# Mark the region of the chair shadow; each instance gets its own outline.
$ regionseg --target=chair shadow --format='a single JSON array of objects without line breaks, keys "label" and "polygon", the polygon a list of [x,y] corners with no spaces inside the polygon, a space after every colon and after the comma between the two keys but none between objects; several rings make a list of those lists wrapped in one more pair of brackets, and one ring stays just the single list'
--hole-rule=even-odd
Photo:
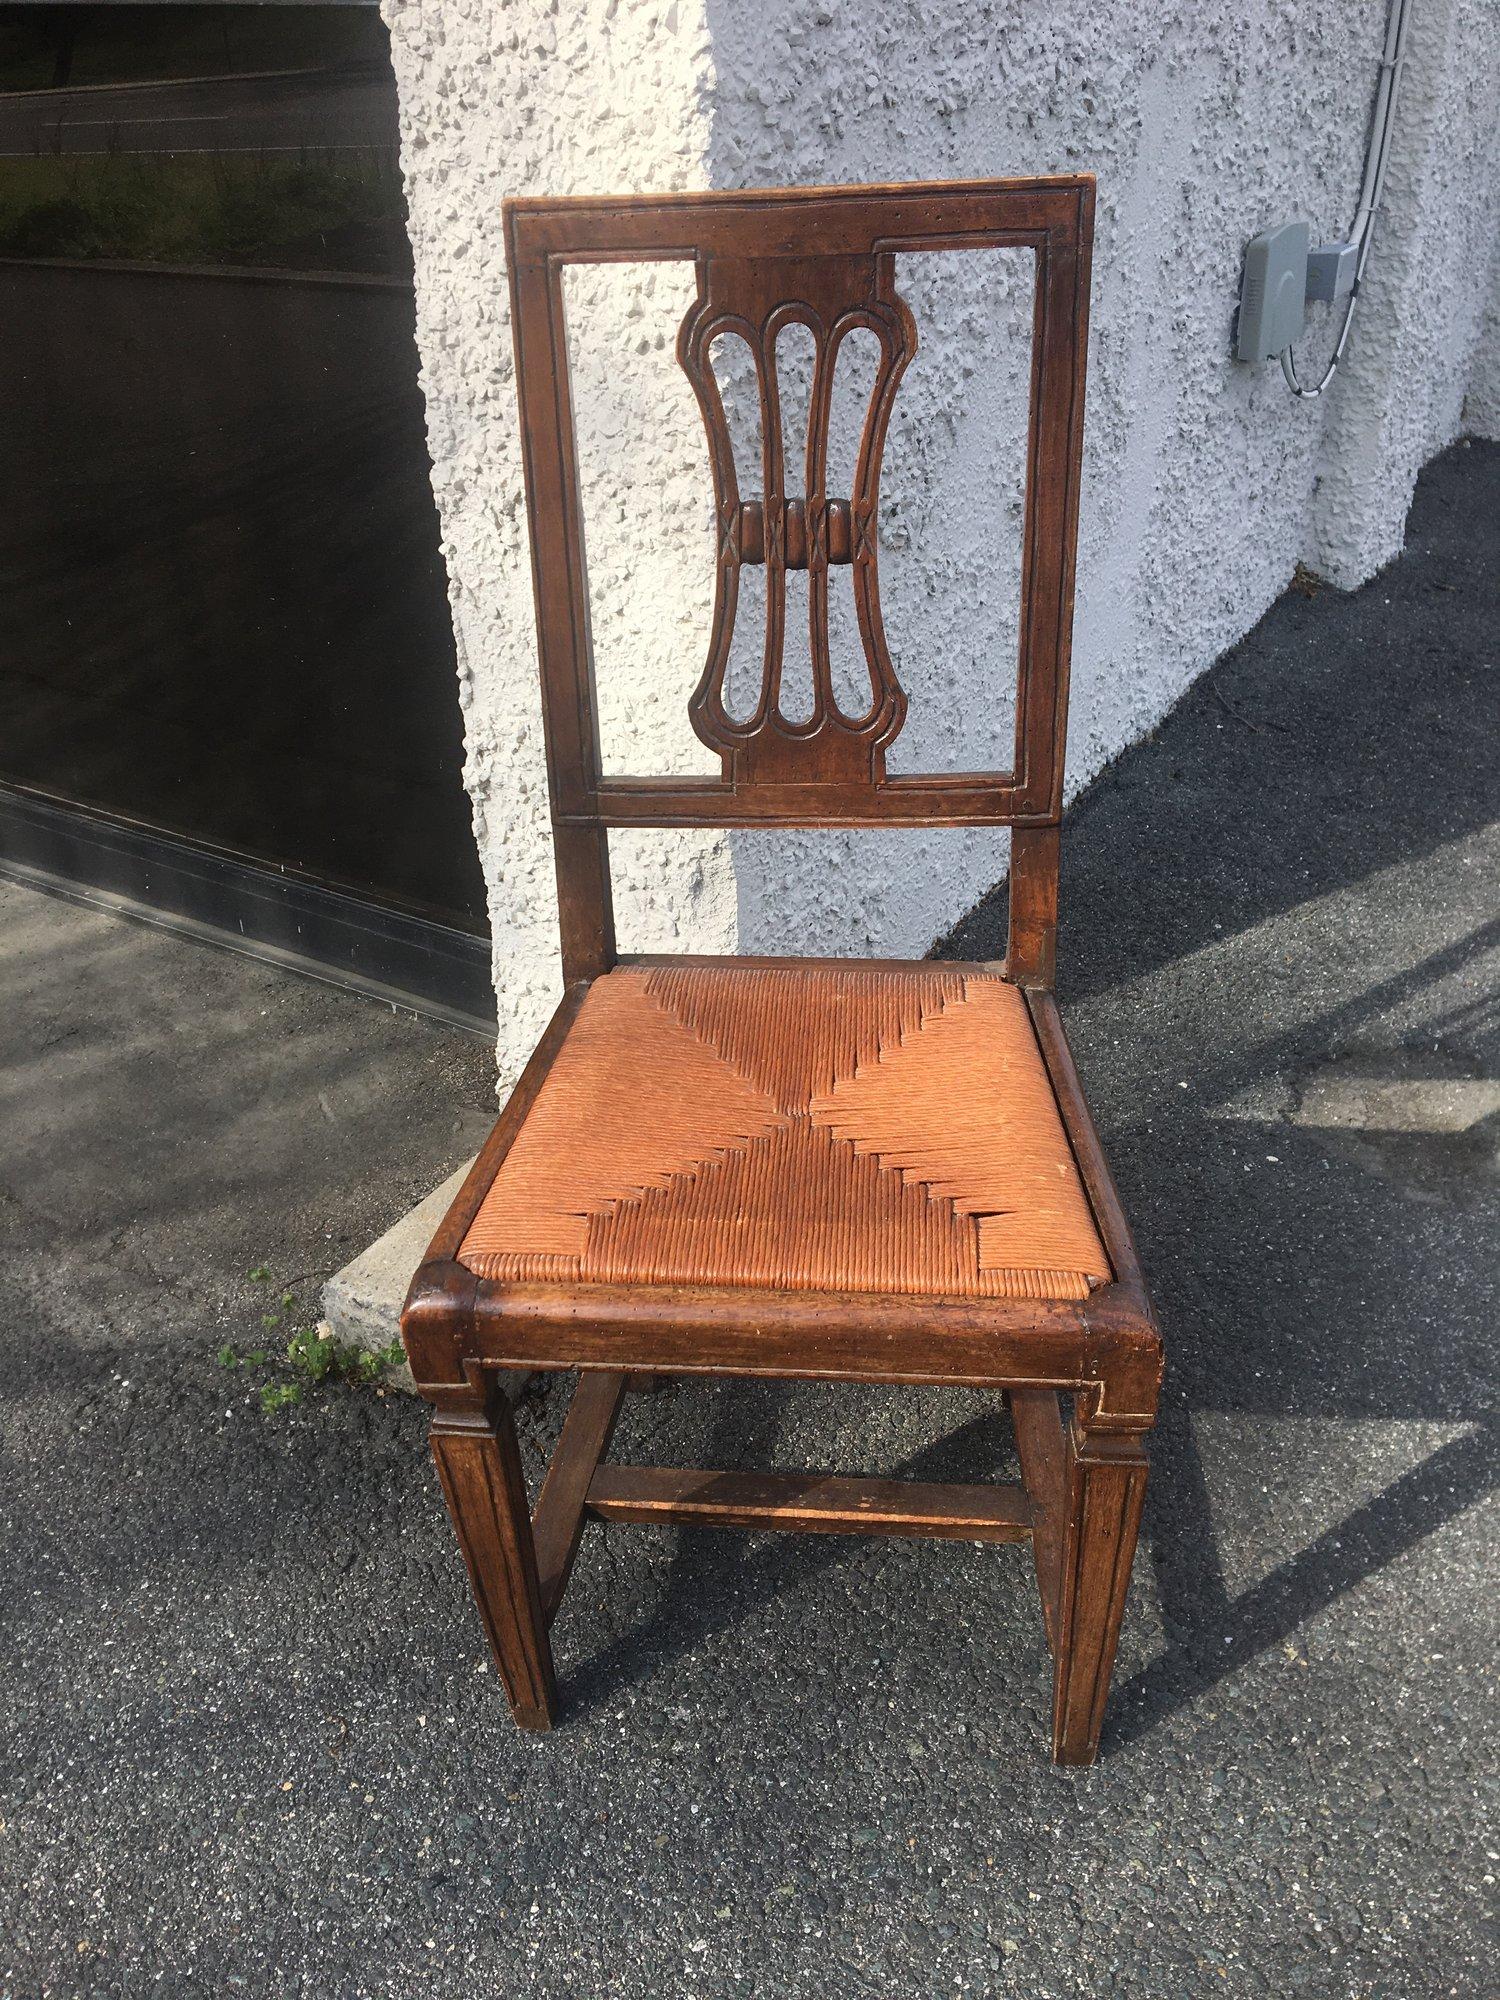
[{"label": "chair shadow", "polygon": [[[1372,1341],[1365,1292],[1382,1295],[1393,1318],[1415,1309],[1425,1280],[1420,1263],[1409,1269],[1399,1227],[1405,1198],[1343,1159],[1310,1158],[1327,1173],[1297,1172],[1300,1146],[1315,1154],[1311,1137],[1282,1126],[1274,1143],[1291,1172],[1236,1202],[1233,1178],[1216,1181],[1191,1226],[1197,1264],[1230,1279],[1222,1318],[1205,1316],[1205,1293],[1194,1274],[1179,1288],[1169,1267],[1157,1292],[1167,1340],[1169,1386],[1176,1399],[1162,1406],[1152,1437],[1147,1533],[1167,1643],[1163,1654],[1114,1688],[1104,1730],[1104,1750],[1123,1749],[1296,1631],[1487,1495],[1500,1476],[1500,1431],[1476,1418],[1455,1353],[1444,1348],[1414,1370],[1409,1353]],[[1205,1471],[1190,1412],[1208,1410],[1275,1423],[1318,1407],[1389,1422],[1413,1418],[1465,1424],[1466,1429],[1236,1597],[1226,1584]],[[1491,922],[1260,1049],[1249,1065],[1236,1057],[1206,1068],[1200,1094],[1219,1102],[1272,1073],[1294,1075],[1328,1056],[1363,1045],[1377,1019],[1472,970],[1500,943],[1500,922]],[[1236,1275],[1258,1267],[1264,1242],[1280,1242],[1292,1264],[1329,1216],[1362,1231],[1363,1252],[1299,1298],[1305,1316],[1292,1343],[1276,1326],[1276,1303],[1255,1312],[1255,1288],[1235,1290]],[[1185,1107],[1174,1151],[1206,1162],[1222,1144],[1223,1125]],[[1483,1002],[1424,1016],[1434,1041],[1457,1040]],[[1180,1205],[1175,1189],[1140,1190],[1170,1214]]]},{"label": "chair shadow", "polygon": [[[1237,1598],[1228,1592],[1214,1535],[1206,1476],[1188,1413],[1165,1411],[1152,1437],[1152,1486],[1143,1538],[1153,1568],[1167,1640],[1166,1651],[1113,1690],[1101,1743],[1101,1758],[1119,1754],[1274,1646],[1492,1491],[1500,1474],[1500,1431],[1482,1425],[1447,1443]],[[565,1717],[586,1715],[787,1591],[800,1589],[839,1560],[839,1537],[775,1537],[753,1553],[733,1550],[733,1531],[680,1534],[653,1614],[570,1672],[559,1688]],[[999,1407],[913,1453],[894,1469],[894,1476],[921,1479],[979,1476],[1004,1450]],[[732,1452],[744,1434],[728,1408],[715,1424],[713,1463]],[[1046,1653],[1039,1607],[1036,1623],[1039,1668]]]},{"label": "chair shadow", "polygon": [[[1490,1493],[1500,1474],[1500,1432],[1485,1424],[1451,1440],[1249,1589],[1230,1598],[1212,1531],[1203,1467],[1186,1413],[1178,1411],[1157,1426],[1153,1456],[1157,1526],[1149,1547],[1168,1637],[1167,1651],[1113,1690],[1104,1730],[1103,1751],[1122,1751],[1260,1655],[1291,1638],[1300,1627]],[[1173,1516],[1170,1532],[1162,1532],[1164,1510]]]},{"label": "chair shadow", "polygon": [[[787,1590],[797,1590],[839,1561],[846,1537],[782,1534],[766,1538],[762,1547],[749,1552],[736,1544],[738,1530],[709,1530],[679,1534],[655,1610],[641,1625],[618,1637],[564,1678],[559,1689],[563,1711],[570,1716],[599,1708],[626,1689],[649,1680],[654,1670],[690,1651],[699,1642],[728,1629]],[[918,1480],[982,1480],[1007,1458],[1006,1424],[997,1393],[995,1409],[958,1426],[893,1467],[890,1476]],[[716,1418],[703,1460],[710,1465],[730,1464],[744,1447],[745,1431],[733,1405],[727,1402]]]},{"label": "chair shadow", "polygon": [[[1065,819],[1061,895],[1066,931],[1059,957],[1059,995],[1067,1007],[1108,991],[1307,901],[1433,851],[1486,825],[1495,815],[1495,785],[1485,749],[1493,734],[1492,678],[1480,667],[1492,644],[1494,529],[1500,492],[1500,446],[1452,446],[1424,470],[1414,494],[1404,554],[1355,592],[1283,592],[1255,627],[1192,684],[1152,732],[1122,753],[1083,789]],[[956,924],[931,955],[960,961],[1004,955],[1008,891],[1002,881]]]}]

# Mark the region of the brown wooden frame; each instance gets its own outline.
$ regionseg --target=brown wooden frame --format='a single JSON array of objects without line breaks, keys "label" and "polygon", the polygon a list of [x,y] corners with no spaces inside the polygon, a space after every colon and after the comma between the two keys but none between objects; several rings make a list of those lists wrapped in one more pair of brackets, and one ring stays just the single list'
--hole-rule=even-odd
[{"label": "brown wooden frame", "polygon": [[[434,1406],[432,1445],[482,1615],[518,1722],[546,1728],[556,1706],[548,1632],[588,1518],[1031,1541],[1054,1669],[1054,1756],[1078,1764],[1094,1757],[1130,1572],[1161,1373],[1161,1346],[1132,1242],[1051,995],[1094,183],[1085,178],[506,204],[506,222],[557,868],[564,998],[414,1278],[402,1325],[417,1386]],[[485,1282],[456,1261],[462,1241],[592,982],[617,964],[609,891],[609,826],[883,824],[1008,824],[1013,830],[1007,975],[1022,988],[1114,1278],[1083,1301],[950,1300],[738,1289]],[[704,326],[727,313],[757,332],[802,317],[826,343],[846,320],[884,327],[884,373],[873,398],[854,495],[827,496],[810,442],[806,495],[790,497],[769,455],[762,502],[746,504],[719,465],[721,605],[743,561],[863,564],[861,616],[875,699],[870,719],[827,716],[799,734],[774,716],[776,662],[767,646],[770,705],[732,728],[711,700],[714,652],[694,706],[694,726],[724,754],[721,780],[601,776],[561,279],[569,261],[695,259],[700,291],[678,349],[703,404],[712,455],[721,443],[703,362]],[[894,256],[904,248],[1030,246],[1037,262],[1015,771],[939,777],[886,777],[881,754],[905,707],[879,639],[873,513],[885,419],[916,334],[893,287]],[[623,1394],[663,1374],[981,1386],[1005,1392],[1023,1473],[1018,1487],[899,1486],[887,1481],[604,1465]],[[534,1515],[529,1516],[512,1418],[498,1383],[505,1370],[579,1370],[579,1384]],[[775,400],[760,354],[762,400]]]}]

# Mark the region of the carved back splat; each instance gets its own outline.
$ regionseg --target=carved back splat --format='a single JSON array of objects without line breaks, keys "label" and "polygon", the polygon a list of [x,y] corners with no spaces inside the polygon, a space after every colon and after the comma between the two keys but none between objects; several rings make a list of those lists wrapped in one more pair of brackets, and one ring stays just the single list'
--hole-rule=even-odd
[{"label": "carved back splat", "polygon": [[[894,257],[874,252],[860,256],[752,260],[706,256],[701,265],[703,290],[683,322],[677,350],[703,410],[714,480],[718,541],[717,590],[707,666],[689,708],[700,739],[724,755],[726,777],[734,787],[761,783],[877,785],[884,780],[883,752],[905,719],[906,703],[887,650],[879,609],[876,522],[881,457],[896,389],[918,340],[912,316],[894,290]],[[880,361],[862,434],[852,495],[830,495],[826,489],[832,387],[841,344],[855,327],[869,328],[879,342]],[[762,442],[763,499],[742,502],[731,438],[708,350],[726,332],[743,338],[755,365]],[[722,695],[738,605],[740,568],[749,561],[766,568],[766,642],[759,700],[748,718],[737,722],[726,711]],[[828,629],[829,565],[852,562],[856,611],[870,679],[871,699],[862,714],[843,714],[833,688]],[[795,567],[808,571],[812,709],[805,722],[788,720],[780,701],[786,648],[799,642],[786,628],[786,571]],[[789,457],[777,360],[778,337],[791,324],[807,327],[815,349],[805,453]]]},{"label": "carved back splat", "polygon": [[[1093,184],[1089,176],[1050,179],[601,199],[531,199],[507,202],[505,214],[566,977],[591,977],[614,961],[605,829],[612,825],[705,826],[1012,825],[1012,974],[1040,984],[1051,978],[1080,461]],[[1029,248],[1036,268],[1014,760],[1011,771],[927,775],[887,774],[883,753],[902,725],[906,703],[880,624],[876,523],[881,458],[890,412],[918,333],[895,288],[895,260],[902,251]],[[699,294],[680,331],[679,356],[698,397],[709,440],[718,522],[716,602],[707,665],[689,706],[693,729],[724,758],[720,779],[604,776],[600,760],[562,286],[569,262],[693,260]],[[850,494],[827,491],[829,401],[839,347],[856,326],[873,332],[881,355]],[[763,446],[762,497],[742,496],[709,348],[726,331],[746,340],[756,367]],[[768,626],[758,699],[743,720],[727,712],[723,692],[744,565],[765,564]],[[828,644],[829,567],[849,562],[871,693],[865,714],[847,715],[834,695]],[[815,362],[805,463],[789,462],[782,438],[776,336],[793,323],[812,332]],[[788,720],[782,695],[786,647],[786,572],[807,569],[813,704],[806,719]]]}]

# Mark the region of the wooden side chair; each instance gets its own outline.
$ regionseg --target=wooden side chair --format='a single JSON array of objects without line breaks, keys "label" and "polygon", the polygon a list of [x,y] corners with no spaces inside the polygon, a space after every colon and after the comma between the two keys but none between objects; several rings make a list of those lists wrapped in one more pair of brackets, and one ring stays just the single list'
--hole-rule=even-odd
[{"label": "wooden side chair", "polygon": [[[1128,1229],[1069,1053],[1052,991],[1066,705],[1082,425],[1093,183],[1078,179],[509,203],[506,218],[559,896],[564,998],[414,1279],[402,1325],[417,1385],[434,1406],[431,1447],[496,1662],[519,1725],[547,1729],[556,1705],[549,1633],[588,1519],[1030,1543],[1055,1670],[1053,1756],[1072,1765],[1093,1760],[1130,1576],[1160,1377],[1161,1348]],[[1036,272],[1015,763],[1011,773],[914,777],[884,770],[907,705],[881,629],[876,508],[885,429],[918,332],[894,281],[900,252],[1029,246]],[[561,284],[570,262],[693,259],[698,285],[677,349],[706,425],[717,508],[717,594],[707,666],[689,707],[695,733],[723,757],[718,778],[621,777],[601,772]],[[1009,954],[993,964],[620,957],[614,945],[607,853],[610,826],[869,826],[1011,826]],[[626,1391],[665,1375],[981,1386],[1003,1392],[1014,1423],[1022,1484],[954,1485],[610,1464],[605,1453]],[[580,1371],[557,1451],[532,1512],[502,1378],[505,1371]],[[874,332],[880,356],[850,494],[826,490],[830,386],[840,343],[853,327]],[[744,337],[755,360],[763,420],[760,494],[744,498],[708,347],[728,329]],[[743,566],[763,564],[767,606],[763,682],[753,715],[732,717],[723,690]],[[849,564],[871,695],[864,714],[841,711],[828,658],[829,571]],[[777,388],[777,332],[793,322],[811,330],[815,356],[805,465],[782,449]],[[788,569],[806,569],[814,712],[789,722],[780,701]]]}]

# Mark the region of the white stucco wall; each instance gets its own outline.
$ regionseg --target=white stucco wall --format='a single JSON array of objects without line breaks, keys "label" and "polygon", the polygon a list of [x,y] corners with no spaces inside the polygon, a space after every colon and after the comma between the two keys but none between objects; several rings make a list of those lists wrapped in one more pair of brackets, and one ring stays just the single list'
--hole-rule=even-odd
[{"label": "white stucco wall", "polygon": [[[1267,223],[1305,215],[1317,236],[1343,233],[1357,192],[1386,0],[1185,0],[1146,8],[1136,0],[920,0],[879,10],[819,0],[385,0],[399,84],[431,445],[459,638],[471,787],[493,909],[503,1077],[531,1044],[555,989],[554,911],[499,210],[507,192],[607,192],[1093,170],[1099,193],[1070,751],[1072,790],[1153,725],[1204,667],[1253,625],[1304,559],[1349,586],[1396,553],[1416,471],[1493,392],[1482,319],[1493,252],[1500,13],[1489,0],[1420,0],[1381,237],[1338,394],[1299,406],[1271,368],[1248,370],[1228,358],[1243,243]],[[887,458],[881,528],[886,621],[913,712],[892,762],[1000,755],[1010,719],[1025,283],[1012,258],[906,260],[901,276],[924,342],[904,385]],[[686,769],[703,762],[682,710],[703,659],[711,578],[703,442],[670,346],[685,301],[679,272],[580,281],[575,362],[606,750],[620,767]],[[621,942],[709,949],[922,952],[1004,871],[1004,842],[988,835],[641,835],[614,842]],[[1330,334],[1309,332],[1308,367]]]},{"label": "white stucco wall", "polygon": [[1309,563],[1338,584],[1351,588],[1382,567],[1401,546],[1405,520],[1420,467],[1458,435],[1481,332],[1496,239],[1494,191],[1500,167],[1500,9],[1494,0],[1414,0],[1405,78],[1398,107],[1400,143],[1392,155],[1380,231],[1367,275],[1354,339],[1331,393],[1309,540]]},{"label": "white stucco wall", "polygon": [[1472,435],[1500,441],[1500,243],[1492,266],[1488,299],[1473,357],[1463,414],[1463,428]]}]

